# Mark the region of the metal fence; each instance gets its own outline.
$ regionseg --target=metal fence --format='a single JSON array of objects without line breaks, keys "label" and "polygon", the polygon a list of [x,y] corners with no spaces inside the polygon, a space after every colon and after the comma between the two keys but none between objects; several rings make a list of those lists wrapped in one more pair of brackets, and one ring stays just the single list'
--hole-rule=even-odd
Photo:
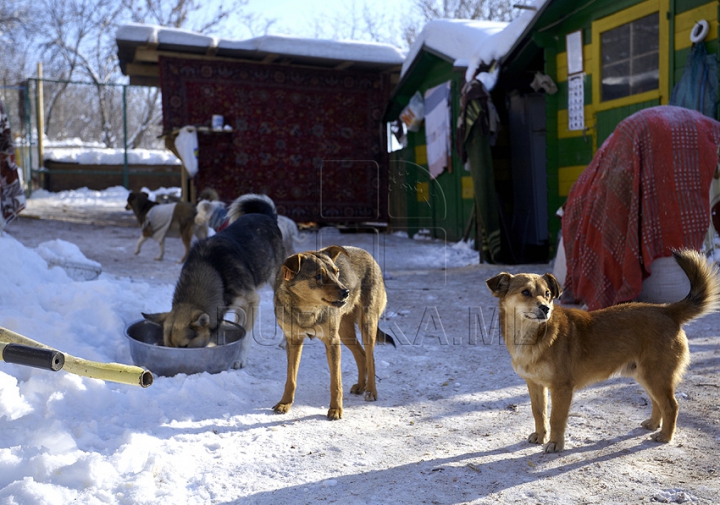
[{"label": "metal fence", "polygon": [[[159,90],[155,88],[112,83],[102,84],[75,81],[31,78],[17,86],[0,86],[15,143],[17,163],[22,169],[28,192],[49,173],[41,159],[43,149],[64,144],[69,147],[108,147],[122,150],[124,154],[121,169],[96,171],[84,169],[52,169],[53,174],[81,174],[85,176],[121,176],[123,184],[127,189],[130,175],[179,177],[179,170],[171,173],[162,171],[130,169],[128,165],[128,152],[134,147],[153,149],[163,148],[160,100]],[[152,119],[142,135],[137,136],[142,124],[147,122],[147,117]],[[38,113],[38,104],[41,99],[44,105],[41,116]],[[38,134],[39,124],[44,132],[44,137]],[[176,185],[180,180],[172,180]]]}]

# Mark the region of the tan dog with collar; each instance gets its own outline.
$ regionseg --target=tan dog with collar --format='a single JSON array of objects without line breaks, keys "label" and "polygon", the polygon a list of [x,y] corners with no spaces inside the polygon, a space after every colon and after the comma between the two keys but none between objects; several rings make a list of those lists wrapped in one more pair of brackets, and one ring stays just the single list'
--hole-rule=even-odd
[{"label": "tan dog with collar", "polygon": [[[563,451],[565,430],[574,391],[617,374],[635,378],[648,394],[652,403],[652,414],[641,426],[649,430],[662,429],[652,437],[657,442],[670,442],[674,435],[678,410],[675,390],[689,362],[688,342],[681,325],[717,309],[720,304],[720,284],[717,268],[709,265],[702,254],[689,250],[673,251],[675,259],[690,279],[691,291],[684,300],[669,304],[628,303],[590,312],[557,306],[552,303],[561,293],[561,288],[553,275],[517,274],[502,273],[488,280],[487,285],[500,304],[500,327],[515,370],[527,382],[536,429],[527,440],[532,443],[544,444],[545,453]],[[548,432],[547,413],[547,390],[553,399]]]},{"label": "tan dog with collar", "polygon": [[[335,420],[343,417],[343,394],[341,364],[341,342],[352,351],[358,370],[358,380],[349,392],[360,395],[364,393],[366,401],[375,401],[377,397],[375,374],[374,349],[376,341],[395,345],[392,339],[377,328],[379,319],[386,306],[386,295],[381,269],[370,254],[361,248],[331,246],[316,252],[309,251],[291,256],[285,261],[276,279],[274,303],[277,320],[285,335],[288,362],[286,382],[283,397],[272,409],[279,413],[288,413],[294,400],[303,342],[306,337],[318,338],[325,344],[330,373],[330,405],[327,415],[328,419]],[[356,338],[355,324],[360,328],[363,346]]]}]

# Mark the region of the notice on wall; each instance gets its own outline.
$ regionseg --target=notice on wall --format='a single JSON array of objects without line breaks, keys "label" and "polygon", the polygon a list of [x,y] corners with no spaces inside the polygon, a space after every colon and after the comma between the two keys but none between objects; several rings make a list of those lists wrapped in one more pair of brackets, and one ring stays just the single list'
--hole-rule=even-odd
[{"label": "notice on wall", "polygon": [[566,35],[566,48],[568,75],[571,75],[583,72],[583,53],[582,30],[577,31]]},{"label": "notice on wall", "polygon": [[583,130],[585,128],[584,111],[584,75],[580,74],[568,77],[568,129],[571,131]]}]

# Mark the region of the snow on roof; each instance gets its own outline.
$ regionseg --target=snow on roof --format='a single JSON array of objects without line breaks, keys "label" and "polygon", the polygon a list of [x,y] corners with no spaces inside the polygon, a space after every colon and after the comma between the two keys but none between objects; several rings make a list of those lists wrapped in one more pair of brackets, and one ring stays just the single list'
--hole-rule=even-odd
[{"label": "snow on roof", "polygon": [[132,23],[118,28],[116,36],[117,41],[179,46],[207,49],[250,51],[273,53],[292,56],[302,56],[326,59],[379,63],[401,65],[405,59],[404,52],[394,46],[388,44],[353,41],[343,41],[301,38],[279,35],[268,35],[240,41],[221,39],[182,29]]},{"label": "snow on roof", "polygon": [[473,50],[477,45],[505,28],[509,24],[504,22],[454,19],[442,19],[428,22],[412,45],[401,70],[401,76],[405,74],[418,54],[424,46],[440,53],[454,60],[466,61],[473,55]]},{"label": "snow on roof", "polygon": [[315,39],[298,38],[282,35],[268,35],[238,42],[228,41],[220,41],[219,47],[231,49],[239,48],[248,49],[264,52],[301,56],[319,57],[333,59],[343,59],[353,61],[364,61],[395,64],[401,64],[404,60],[404,53],[399,49],[391,45],[387,44],[353,41],[342,41]]},{"label": "snow on roof", "polygon": [[499,61],[509,53],[533,20],[542,10],[543,6],[551,0],[534,0],[527,5],[533,8],[523,10],[523,12],[502,30],[495,33],[491,36],[475,42],[473,46],[472,55],[466,73],[466,82],[472,80],[475,76],[476,71],[479,66],[483,64],[490,65],[494,61]]},{"label": "snow on roof", "polygon": [[132,23],[120,27],[117,32],[116,39],[134,42],[139,42],[155,44],[171,44],[190,45],[200,47],[216,47],[218,40],[216,37],[207,36],[188,30],[177,28],[166,28],[161,26]]}]

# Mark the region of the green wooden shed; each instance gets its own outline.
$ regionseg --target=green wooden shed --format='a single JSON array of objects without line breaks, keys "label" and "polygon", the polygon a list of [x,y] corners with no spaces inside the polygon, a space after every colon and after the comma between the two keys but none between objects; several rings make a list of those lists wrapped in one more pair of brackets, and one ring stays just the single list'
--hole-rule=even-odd
[{"label": "green wooden shed", "polygon": [[[644,108],[669,104],[673,90],[683,75],[694,41],[702,45],[710,56],[711,84],[717,87],[718,19],[719,2],[703,0],[597,0],[586,2],[571,0],[538,0],[532,6],[536,12],[532,21],[500,64],[502,79],[493,93],[497,102],[513,91],[508,83],[514,82],[520,94],[528,92],[522,81],[532,79],[527,70],[536,70],[538,62],[542,61],[542,72],[555,82],[558,92],[545,95],[547,198],[550,243],[554,245],[561,222],[553,215],[563,205],[572,185],[592,159],[597,150],[623,119]],[[713,107],[717,105],[717,92],[715,92]]]},{"label": "green wooden shed", "polygon": [[428,162],[425,124],[417,131],[406,131],[402,147],[391,154],[389,182],[389,211],[392,229],[407,231],[410,236],[419,234],[455,242],[467,235],[475,239],[475,229],[473,216],[474,196],[472,177],[455,151],[460,91],[465,82],[465,71],[473,49],[479,41],[503,29],[507,23],[461,20],[438,20],[427,24],[411,48],[402,69],[400,81],[393,91],[385,116],[387,122],[396,121],[415,93],[423,94],[436,87],[448,86],[449,146],[446,168],[438,175],[432,176]]}]

